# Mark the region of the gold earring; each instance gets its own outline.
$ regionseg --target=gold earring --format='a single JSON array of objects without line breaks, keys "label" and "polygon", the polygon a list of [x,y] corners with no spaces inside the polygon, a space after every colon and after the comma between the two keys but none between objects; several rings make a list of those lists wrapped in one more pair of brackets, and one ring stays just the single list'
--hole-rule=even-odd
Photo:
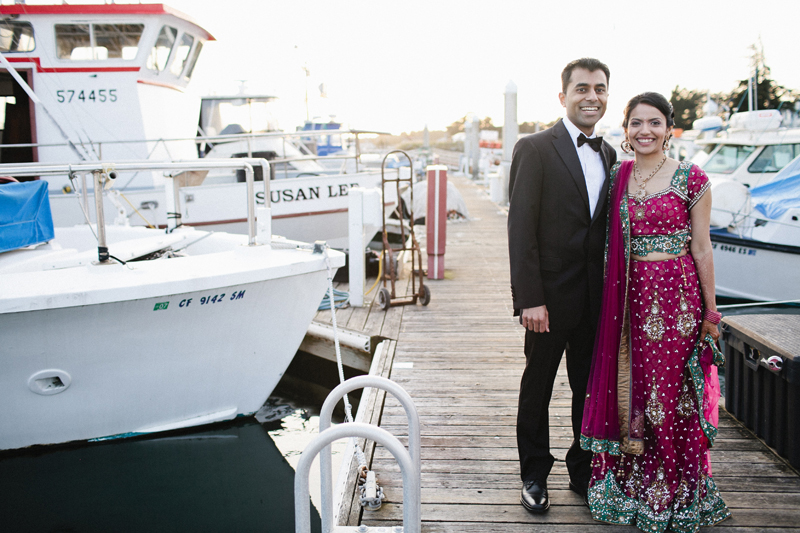
[{"label": "gold earring", "polygon": [[626,138],[621,144],[621,148],[624,152],[628,154],[632,152],[632,147],[628,139]]},{"label": "gold earring", "polygon": [[663,151],[665,152],[669,151],[670,145],[670,137],[666,137],[664,142],[663,145]]}]

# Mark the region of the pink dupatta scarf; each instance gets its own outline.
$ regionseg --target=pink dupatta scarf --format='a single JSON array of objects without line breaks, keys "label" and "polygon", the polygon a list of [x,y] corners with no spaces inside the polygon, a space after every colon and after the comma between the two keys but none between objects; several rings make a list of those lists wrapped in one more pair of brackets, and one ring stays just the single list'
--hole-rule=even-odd
[{"label": "pink dupatta scarf", "polygon": [[[630,436],[630,423],[621,424],[619,391],[626,392],[625,384],[618,390],[623,375],[627,375],[627,393],[631,392],[629,374],[630,368],[620,368],[620,346],[628,347],[626,332],[627,311],[627,277],[629,262],[629,228],[627,203],[624,203],[628,182],[634,161],[623,161],[618,169],[611,187],[606,250],[606,262],[603,298],[584,410],[581,437],[581,446],[596,453],[607,451],[615,455],[619,454],[625,431],[620,431],[622,425]],[[629,404],[629,398],[622,397],[623,404]]]}]

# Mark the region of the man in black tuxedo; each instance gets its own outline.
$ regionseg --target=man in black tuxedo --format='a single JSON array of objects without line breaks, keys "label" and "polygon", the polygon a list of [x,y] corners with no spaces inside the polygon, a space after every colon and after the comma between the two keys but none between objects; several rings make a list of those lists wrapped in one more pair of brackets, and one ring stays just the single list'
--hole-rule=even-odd
[{"label": "man in black tuxedo", "polygon": [[526,330],[524,350],[526,365],[521,381],[517,420],[517,437],[523,485],[520,503],[531,512],[545,512],[550,506],[546,481],[554,461],[549,446],[549,404],[560,359],[566,348],[568,377],[572,394],[572,426],[574,439],[566,457],[571,489],[586,499],[591,470],[591,453],[580,448],[579,440],[584,403],[602,294],[609,168],[616,162],[616,153],[610,145],[594,135],[594,127],[606,111],[609,68],[597,59],[584,58],[569,63],[562,73],[562,91],[558,96],[566,111],[566,117],[547,130],[523,138],[515,144],[510,172],[508,229],[512,296],[515,315]]}]

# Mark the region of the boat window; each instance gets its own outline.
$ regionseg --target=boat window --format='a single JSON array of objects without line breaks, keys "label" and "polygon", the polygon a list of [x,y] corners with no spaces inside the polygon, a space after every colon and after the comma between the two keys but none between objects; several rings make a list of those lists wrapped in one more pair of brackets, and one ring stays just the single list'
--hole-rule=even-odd
[{"label": "boat window", "polygon": [[171,71],[175,76],[180,76],[186,66],[193,43],[194,39],[191,35],[184,33],[181,38],[176,51],[176,57],[172,64]]},{"label": "boat window", "polygon": [[140,39],[144,29],[144,24],[55,24],[57,55],[58,59],[77,60],[99,60],[116,59],[131,60],[135,59],[138,49]]},{"label": "boat window", "polygon": [[185,71],[184,75],[184,79],[188,81],[191,77],[200,53],[202,49],[203,45],[202,41],[198,41],[193,52],[191,57],[188,62],[188,65]]},{"label": "boat window", "polygon": [[711,173],[732,174],[755,150],[755,146],[722,145],[710,158],[703,168],[706,172]]},{"label": "boat window", "polygon": [[91,48],[90,28],[89,24],[56,24],[55,28],[57,55],[59,59],[88,60],[92,59]]},{"label": "boat window", "polygon": [[147,61],[147,68],[156,71],[163,71],[169,62],[170,54],[177,37],[177,29],[166,25],[162,27],[156,42],[151,51]]},{"label": "boat window", "polygon": [[767,145],[748,168],[748,172],[753,173],[778,172],[792,160],[800,154],[800,144],[783,144],[779,145]]},{"label": "boat window", "polygon": [[35,45],[33,29],[30,23],[26,22],[17,22],[4,20],[0,22],[0,52],[29,52],[34,50]]},{"label": "boat window", "polygon": [[94,40],[95,55],[95,59],[115,59],[134,60],[137,54],[139,43],[141,37],[144,29],[144,24],[93,24],[92,28]]}]

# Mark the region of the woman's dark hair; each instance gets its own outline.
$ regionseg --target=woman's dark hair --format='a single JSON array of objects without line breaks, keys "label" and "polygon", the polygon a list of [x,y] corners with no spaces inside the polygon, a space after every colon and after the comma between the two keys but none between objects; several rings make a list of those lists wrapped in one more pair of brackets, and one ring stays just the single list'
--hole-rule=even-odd
[{"label": "woman's dark hair", "polygon": [[634,97],[627,103],[624,114],[623,128],[627,128],[631,113],[640,104],[644,104],[652,106],[661,112],[666,118],[668,128],[674,126],[674,113],[671,103],[662,95],[655,92],[645,92]]}]

